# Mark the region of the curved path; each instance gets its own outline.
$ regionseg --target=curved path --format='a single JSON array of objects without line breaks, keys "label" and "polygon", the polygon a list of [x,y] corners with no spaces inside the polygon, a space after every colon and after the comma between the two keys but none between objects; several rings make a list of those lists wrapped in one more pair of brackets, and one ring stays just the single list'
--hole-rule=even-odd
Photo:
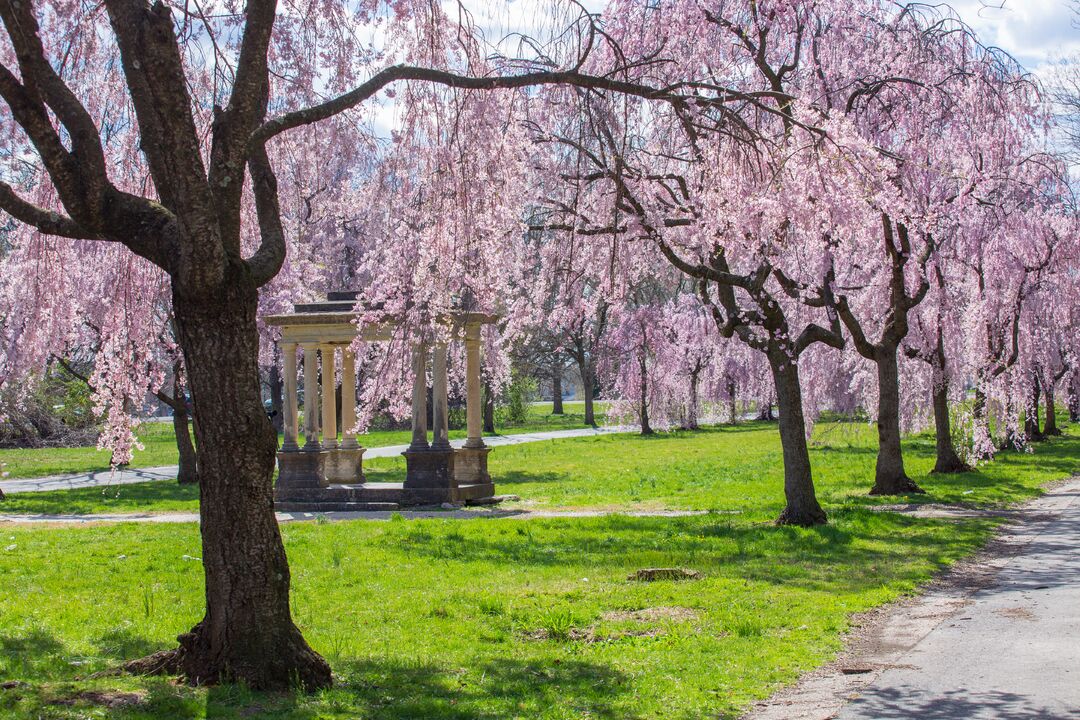
[{"label": "curved path", "polygon": [[[99,486],[119,485],[164,480],[176,480],[178,467],[172,466],[95,471],[90,473],[58,475],[42,477],[0,481],[0,491],[6,494],[63,490]],[[484,436],[484,442],[491,447],[496,447],[549,440],[603,435],[628,432],[628,428],[581,428],[573,429],[506,435]],[[366,449],[364,459],[398,456],[407,449],[408,445],[394,445]],[[460,447],[465,443],[464,439],[451,440],[451,446]]]},{"label": "curved path", "polygon": [[761,704],[747,716],[747,720],[880,720],[907,718],[942,720],[1051,720],[1080,719],[1080,478],[1073,478],[1013,512],[1003,533],[975,560],[960,563],[924,595],[866,615],[849,639],[848,650],[835,662]]}]

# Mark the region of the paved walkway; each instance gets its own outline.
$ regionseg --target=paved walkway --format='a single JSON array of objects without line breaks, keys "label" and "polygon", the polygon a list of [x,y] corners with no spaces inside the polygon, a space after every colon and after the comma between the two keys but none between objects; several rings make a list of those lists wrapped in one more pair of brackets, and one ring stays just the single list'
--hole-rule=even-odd
[{"label": "paved walkway", "polygon": [[749,717],[754,719],[815,720],[880,720],[903,718],[946,720],[1080,719],[1080,478],[1076,478],[1028,504],[1013,516],[1014,521],[980,558],[960,565],[924,596],[887,609],[877,618],[871,614],[849,640],[850,650],[833,664],[759,706]]},{"label": "paved walkway", "polygon": [[[34,478],[0,481],[0,489],[6,494],[60,490],[100,486],[120,485],[162,480],[176,480],[178,466],[161,467],[97,471],[89,473],[60,475]],[[484,441],[488,446],[495,447],[558,439],[595,436],[629,431],[625,428],[582,428],[574,429],[485,437]],[[396,445],[366,449],[364,459],[398,456],[407,449],[408,445]],[[465,439],[451,440],[451,446],[462,447]]]}]

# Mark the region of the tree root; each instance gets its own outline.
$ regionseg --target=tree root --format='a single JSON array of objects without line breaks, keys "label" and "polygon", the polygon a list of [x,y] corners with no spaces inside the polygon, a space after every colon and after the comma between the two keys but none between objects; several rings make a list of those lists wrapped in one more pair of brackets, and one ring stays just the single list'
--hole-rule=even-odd
[{"label": "tree root", "polygon": [[884,481],[880,480],[876,481],[874,487],[870,490],[869,495],[874,496],[886,496],[916,494],[926,494],[926,491],[920,487],[912,480],[906,476],[895,478],[891,478]]}]

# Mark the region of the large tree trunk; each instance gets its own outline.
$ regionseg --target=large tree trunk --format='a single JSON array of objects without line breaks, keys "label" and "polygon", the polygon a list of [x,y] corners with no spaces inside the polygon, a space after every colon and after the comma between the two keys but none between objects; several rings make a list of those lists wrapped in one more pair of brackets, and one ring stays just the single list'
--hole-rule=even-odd
[{"label": "large tree trunk", "polygon": [[562,364],[558,362],[552,366],[552,396],[553,406],[552,415],[563,415],[564,411],[562,393]]},{"label": "large tree trunk", "polygon": [[936,448],[936,463],[932,472],[944,474],[966,472],[970,470],[969,466],[961,460],[955,450],[952,437],[949,401],[949,390],[948,381],[942,377],[936,380],[933,391],[933,405],[935,424]]},{"label": "large tree trunk", "polygon": [[1049,436],[1054,436],[1061,435],[1062,431],[1058,427],[1056,421],[1056,406],[1054,388],[1052,385],[1044,389],[1045,417],[1044,435]]},{"label": "large tree trunk", "polygon": [[784,488],[786,504],[776,522],[781,525],[813,526],[826,523],[827,517],[816,498],[808,450],[797,364],[791,362],[785,352],[769,352],[769,359],[775,385],[779,412],[779,427],[784,463]]},{"label": "large tree trunk", "polygon": [[897,357],[897,348],[884,346],[878,350],[876,360],[879,390],[877,426],[879,441],[874,484],[870,495],[895,495],[925,492],[906,475],[901,447],[898,362]]},{"label": "large tree trunk", "polygon": [[257,292],[247,275],[233,264],[220,294],[212,298],[189,299],[174,291],[174,309],[195,408],[200,478],[200,522],[205,580],[206,615],[192,630],[179,637],[180,648],[132,663],[132,670],[179,672],[195,684],[237,680],[254,689],[323,688],[332,684],[329,665],[310,648],[290,617],[290,572],[274,512],[271,479],[275,464],[276,437],[261,401],[256,320]]},{"label": "large tree trunk", "polygon": [[652,435],[654,432],[649,422],[648,407],[648,386],[647,365],[644,353],[639,356],[639,413],[640,419],[641,435]]},{"label": "large tree trunk", "polygon": [[[177,479],[180,484],[195,484],[199,483],[197,468],[197,456],[195,447],[192,441],[189,425],[189,417],[186,410],[178,410],[174,408],[173,415],[173,425],[179,457],[178,475]],[[183,396],[177,398],[179,404],[183,403]]]}]

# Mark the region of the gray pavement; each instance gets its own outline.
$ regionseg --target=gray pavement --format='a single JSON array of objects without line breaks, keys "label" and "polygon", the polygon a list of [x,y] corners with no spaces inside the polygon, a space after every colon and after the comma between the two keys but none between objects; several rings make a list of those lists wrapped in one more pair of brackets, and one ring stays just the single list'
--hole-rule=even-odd
[{"label": "gray pavement", "polygon": [[804,676],[799,682],[754,705],[743,720],[887,720],[897,718],[948,720],[1080,719],[1080,476],[1054,485],[1044,496],[1002,513],[1009,522],[979,556],[956,564],[921,594],[854,616],[844,651],[835,661]]},{"label": "gray pavement", "polygon": [[971,595],[970,602],[948,617],[884,671],[835,717],[841,720],[924,718],[939,720],[1007,720],[1023,718],[1080,718],[1080,486],[1075,484],[1048,497],[1042,515],[1033,522],[1020,522],[1009,539],[1018,551],[1006,560],[991,583]]},{"label": "gray pavement", "polygon": [[[80,474],[57,475],[44,477],[0,481],[0,490],[7,494],[61,490],[100,486],[120,485],[162,480],[175,480],[178,470],[177,466],[165,466],[148,468],[104,470]],[[595,436],[629,431],[625,428],[583,428],[485,437],[485,444],[496,447],[558,439]],[[396,445],[366,449],[364,459],[397,456],[407,449],[408,445]],[[466,441],[460,439],[450,441],[454,447],[460,447]]]}]

